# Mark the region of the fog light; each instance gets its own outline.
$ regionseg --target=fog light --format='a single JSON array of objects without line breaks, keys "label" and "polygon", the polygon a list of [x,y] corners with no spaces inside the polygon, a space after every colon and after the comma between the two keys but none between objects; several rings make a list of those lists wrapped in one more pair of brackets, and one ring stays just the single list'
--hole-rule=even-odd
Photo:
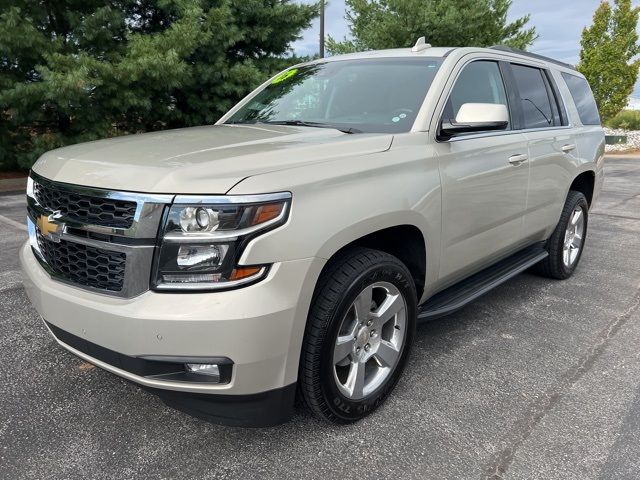
[{"label": "fog light", "polygon": [[218,364],[191,364],[187,363],[185,366],[185,370],[190,373],[201,375],[205,375],[209,377],[217,377],[218,381],[220,378],[220,372]]}]

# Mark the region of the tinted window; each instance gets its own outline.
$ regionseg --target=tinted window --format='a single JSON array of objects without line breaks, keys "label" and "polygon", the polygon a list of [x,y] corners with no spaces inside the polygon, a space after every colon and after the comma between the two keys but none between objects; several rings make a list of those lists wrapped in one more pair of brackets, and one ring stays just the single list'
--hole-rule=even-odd
[{"label": "tinted window", "polygon": [[400,58],[396,59],[370,59],[348,60],[319,63],[292,68],[278,75],[262,90],[228,119],[226,123],[276,123],[307,122],[319,126],[333,126],[346,129],[352,128],[364,132],[407,132],[411,128],[439,66],[438,59],[422,58]]},{"label": "tinted window", "polygon": [[524,118],[524,128],[540,128],[553,126],[555,121],[554,118],[558,118],[553,109],[543,72],[538,68],[519,65],[512,65],[512,69],[515,79],[516,84],[520,97],[520,102]]},{"label": "tinted window", "polygon": [[585,125],[601,125],[598,109],[588,82],[583,78],[562,72],[562,76],[568,87],[579,114],[581,122]]},{"label": "tinted window", "polygon": [[496,62],[488,61],[476,61],[464,67],[456,81],[448,100],[444,113],[445,118],[454,121],[461,106],[466,103],[480,103],[501,104],[508,106],[505,89],[499,67]]}]

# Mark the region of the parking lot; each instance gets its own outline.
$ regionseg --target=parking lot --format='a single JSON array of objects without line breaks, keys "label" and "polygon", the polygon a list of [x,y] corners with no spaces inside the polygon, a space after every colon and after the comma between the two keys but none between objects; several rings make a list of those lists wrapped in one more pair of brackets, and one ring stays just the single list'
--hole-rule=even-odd
[{"label": "parking lot", "polygon": [[274,429],[236,429],[210,424],[166,407],[159,399],[134,385],[89,365],[59,347],[49,336],[21,287],[17,255],[26,234],[23,226],[25,211],[23,195],[1,195],[0,200],[0,479],[90,478],[95,479],[161,478],[203,479],[234,478],[320,478],[469,479],[473,478],[554,479],[640,479],[640,158],[626,156],[607,159],[605,185],[599,202],[591,214],[586,249],[575,277],[565,282],[551,281],[524,273],[453,316],[422,325],[405,374],[384,407],[358,424],[341,427],[320,423],[301,410],[290,423]]}]

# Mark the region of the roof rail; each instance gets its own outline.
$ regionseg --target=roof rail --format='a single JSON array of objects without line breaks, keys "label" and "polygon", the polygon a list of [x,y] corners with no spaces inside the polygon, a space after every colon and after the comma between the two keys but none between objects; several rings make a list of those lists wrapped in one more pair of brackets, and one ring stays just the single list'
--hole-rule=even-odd
[{"label": "roof rail", "polygon": [[574,70],[576,70],[575,66],[567,63],[563,62],[541,55],[529,52],[511,47],[503,45],[496,45],[488,48],[492,49],[507,52],[514,53],[536,59],[545,61],[556,64],[560,66]]}]

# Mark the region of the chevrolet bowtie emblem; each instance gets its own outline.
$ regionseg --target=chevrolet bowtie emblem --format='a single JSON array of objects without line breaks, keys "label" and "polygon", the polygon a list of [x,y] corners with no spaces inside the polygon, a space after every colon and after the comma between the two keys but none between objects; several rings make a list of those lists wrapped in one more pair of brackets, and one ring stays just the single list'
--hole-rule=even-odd
[{"label": "chevrolet bowtie emblem", "polygon": [[57,243],[60,242],[60,235],[63,233],[65,225],[61,222],[57,222],[55,219],[58,214],[58,211],[48,216],[46,215],[40,215],[37,220],[37,226],[42,236],[48,239]]}]

